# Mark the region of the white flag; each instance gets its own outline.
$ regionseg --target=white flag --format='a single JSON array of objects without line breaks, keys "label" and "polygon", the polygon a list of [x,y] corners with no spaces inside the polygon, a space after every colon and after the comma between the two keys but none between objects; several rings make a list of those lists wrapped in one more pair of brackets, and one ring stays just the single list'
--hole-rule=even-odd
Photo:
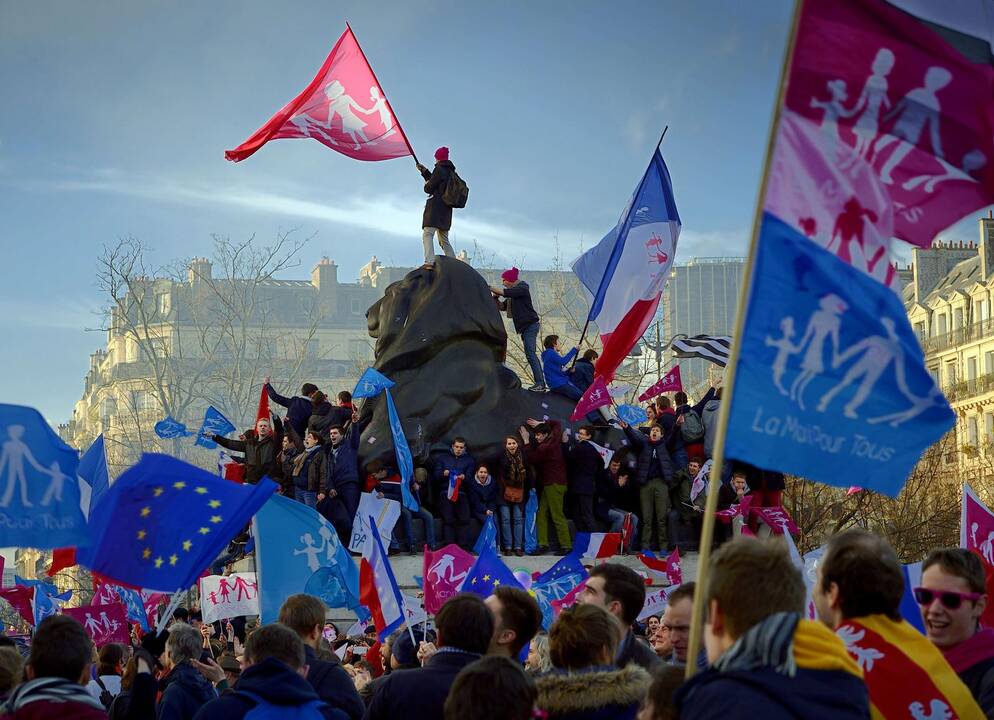
[{"label": "white flag", "polygon": [[362,493],[355,517],[349,549],[353,552],[362,552],[367,538],[369,534],[368,517],[373,515],[379,533],[385,545],[389,543],[394,527],[400,516],[401,506],[398,501],[378,497],[372,493]]},{"label": "white flag", "polygon": [[202,618],[204,623],[211,623],[218,620],[241,616],[259,614],[258,586],[255,572],[246,572],[225,576],[215,575],[204,577],[201,581],[201,602]]}]

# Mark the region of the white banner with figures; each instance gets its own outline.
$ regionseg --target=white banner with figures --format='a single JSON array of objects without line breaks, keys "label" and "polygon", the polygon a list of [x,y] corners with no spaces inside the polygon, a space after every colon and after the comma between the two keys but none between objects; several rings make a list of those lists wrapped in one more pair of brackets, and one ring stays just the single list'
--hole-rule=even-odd
[{"label": "white banner with figures", "polygon": [[378,497],[372,493],[362,493],[354,522],[349,550],[361,553],[369,531],[368,522],[369,515],[374,518],[381,538],[386,546],[391,537],[394,527],[400,516],[401,506],[398,501]]},{"label": "white banner with figures", "polygon": [[666,609],[668,596],[676,589],[673,585],[667,587],[659,588],[647,593],[644,605],[642,610],[638,616],[637,620],[642,621],[653,615],[659,615]]},{"label": "white banner with figures", "polygon": [[255,572],[246,573],[237,573],[225,576],[214,575],[201,578],[201,606],[203,623],[208,623],[240,616],[259,614],[258,586]]},{"label": "white banner with figures", "polygon": [[413,628],[416,625],[426,622],[428,619],[428,615],[424,609],[421,599],[409,594],[403,594],[405,617],[405,621],[408,626]]}]

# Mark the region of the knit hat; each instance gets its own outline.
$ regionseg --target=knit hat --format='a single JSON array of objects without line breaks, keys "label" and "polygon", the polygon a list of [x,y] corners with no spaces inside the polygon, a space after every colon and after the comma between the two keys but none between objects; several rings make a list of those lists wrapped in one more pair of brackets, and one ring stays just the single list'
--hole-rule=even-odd
[{"label": "knit hat", "polygon": [[434,157],[436,162],[445,161],[449,160],[449,148],[444,146],[438,148],[435,152]]},{"label": "knit hat", "polygon": [[510,283],[516,283],[519,278],[519,270],[515,266],[510,269],[505,271],[501,275],[501,279]]},{"label": "knit hat", "polygon": [[[417,653],[418,647],[413,644],[409,633],[404,633],[395,639],[391,647],[391,656],[396,659],[398,664],[404,666],[416,666],[418,663]],[[424,638],[423,633],[419,630],[412,630],[416,641],[421,642]]]}]

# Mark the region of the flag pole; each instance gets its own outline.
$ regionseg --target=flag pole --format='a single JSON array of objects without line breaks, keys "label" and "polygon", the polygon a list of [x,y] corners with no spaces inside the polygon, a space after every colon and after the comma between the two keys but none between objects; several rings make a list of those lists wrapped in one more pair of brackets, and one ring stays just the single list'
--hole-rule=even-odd
[{"label": "flag pole", "polygon": [[392,107],[382,86],[358,41],[353,30],[348,22],[346,22],[347,29],[352,35],[363,59],[370,71],[387,107],[397,124],[398,129],[416,163],[420,164],[411,144],[408,139],[397,116]]},{"label": "flag pole", "polygon": [[779,83],[768,136],[762,178],[757,200],[751,238],[738,297],[736,319],[719,411],[716,435],[699,547],[698,565],[691,619],[691,626],[685,675],[688,680],[695,674],[702,638],[708,571],[715,524],[718,496],[725,457],[725,444],[747,310],[755,267],[755,258],[767,189],[773,149],[779,126],[800,14],[804,0],[795,0],[791,24],[782,62]]}]

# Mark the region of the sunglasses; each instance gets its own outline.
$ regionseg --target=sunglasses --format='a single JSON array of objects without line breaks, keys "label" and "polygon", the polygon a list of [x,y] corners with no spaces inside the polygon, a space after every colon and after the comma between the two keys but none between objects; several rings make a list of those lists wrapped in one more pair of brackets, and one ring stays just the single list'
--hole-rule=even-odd
[{"label": "sunglasses", "polygon": [[963,593],[952,591],[936,591],[920,587],[912,589],[914,596],[917,603],[922,606],[930,606],[937,597],[943,606],[950,610],[955,610],[959,608],[964,600],[975,602],[984,595],[980,593]]}]

